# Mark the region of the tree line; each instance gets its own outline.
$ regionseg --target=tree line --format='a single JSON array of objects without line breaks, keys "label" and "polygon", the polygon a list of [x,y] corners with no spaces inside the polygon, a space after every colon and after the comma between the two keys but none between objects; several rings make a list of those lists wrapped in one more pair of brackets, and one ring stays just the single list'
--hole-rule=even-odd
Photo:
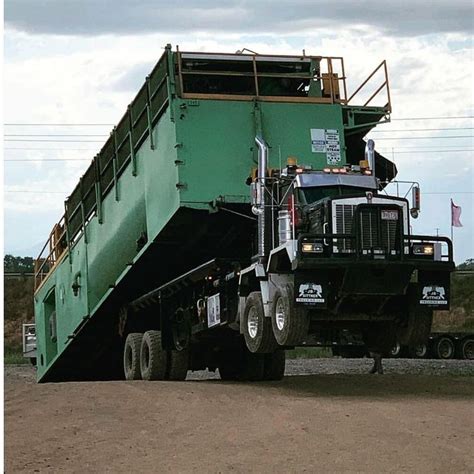
[{"label": "tree line", "polygon": [[31,257],[20,257],[7,254],[4,257],[4,273],[33,273],[34,269],[34,259]]}]

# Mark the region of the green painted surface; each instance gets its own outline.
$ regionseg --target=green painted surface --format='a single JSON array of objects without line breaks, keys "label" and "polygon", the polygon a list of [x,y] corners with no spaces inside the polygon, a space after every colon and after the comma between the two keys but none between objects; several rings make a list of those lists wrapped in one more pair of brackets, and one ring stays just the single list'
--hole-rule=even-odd
[{"label": "green painted surface", "polygon": [[[118,178],[116,189],[112,189],[104,198],[101,205],[102,223],[95,212],[71,247],[71,252],[55,269],[34,297],[38,340],[38,380],[42,379],[68,345],[75,343],[68,336],[72,335],[87,317],[94,317],[101,302],[111,295],[119,277],[125,278],[131,263],[137,260],[138,253],[145,256],[149,247],[180,207],[206,208],[209,202],[224,196],[227,202],[249,202],[249,189],[245,182],[256,162],[255,136],[260,130],[270,146],[270,167],[277,167],[289,156],[296,156],[299,163],[320,169],[327,166],[326,154],[312,152],[310,129],[335,129],[339,131],[341,152],[341,165],[345,164],[344,130],[341,106],[337,105],[298,103],[259,103],[258,109],[252,101],[204,100],[186,100],[176,97],[153,129],[154,150],[150,145],[150,137],[146,138],[136,153],[136,174],[130,161]],[[137,241],[143,234],[148,238],[143,250],[137,246]],[[77,283],[79,287],[76,296],[71,287]]]},{"label": "green painted surface", "polygon": [[[209,202],[221,195],[225,197],[227,202],[241,202],[242,198],[249,199],[249,189],[245,182],[252,168],[256,167],[257,158],[254,140],[257,130],[255,118],[255,108],[253,102],[210,100],[192,101],[198,104],[181,109],[181,117],[176,126],[177,141],[182,145],[178,148],[178,157],[183,163],[179,172],[179,179],[185,186],[181,192],[181,200],[191,205],[197,202]],[[270,167],[278,168],[281,162],[286,163],[287,156],[296,156],[300,164],[311,165],[317,169],[321,169],[327,166],[326,153],[312,153],[310,129],[337,129],[340,135],[341,157],[340,167],[345,164],[344,140],[341,106],[298,103],[260,103],[262,123],[262,133],[270,147],[269,161]],[[180,100],[181,105],[188,102]]]}]

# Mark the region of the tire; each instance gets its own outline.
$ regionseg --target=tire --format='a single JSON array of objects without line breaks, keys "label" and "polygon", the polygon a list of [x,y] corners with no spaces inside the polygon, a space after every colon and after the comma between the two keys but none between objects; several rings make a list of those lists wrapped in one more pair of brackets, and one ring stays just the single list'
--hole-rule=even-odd
[{"label": "tire", "polygon": [[240,380],[245,381],[259,381],[263,380],[264,374],[265,354],[253,353],[248,351],[244,351],[244,358],[243,369],[240,375]]},{"label": "tire", "polygon": [[289,285],[287,287],[277,290],[275,294],[272,309],[271,319],[274,337],[279,345],[284,346],[293,346],[301,344],[308,334],[310,319],[307,309],[294,305],[293,291]]},{"label": "tire", "polygon": [[186,348],[182,350],[173,350],[169,351],[169,361],[168,376],[169,380],[182,381],[186,379],[187,374],[189,366],[189,352]]},{"label": "tire", "polygon": [[441,336],[436,342],[434,351],[437,358],[445,360],[452,359],[455,353],[455,347],[454,343],[451,338],[445,336]]},{"label": "tire", "polygon": [[433,310],[429,308],[425,308],[420,305],[419,304],[416,291],[414,287],[410,287],[408,291],[408,296],[409,302],[405,319],[401,321],[397,331],[397,340],[404,346],[414,347],[420,344],[426,344],[431,331],[433,316]]},{"label": "tire", "polygon": [[395,344],[390,351],[390,354],[389,354],[391,358],[396,358],[400,357],[401,350],[401,346],[399,342],[396,342]]},{"label": "tire", "polygon": [[32,366],[35,367],[37,366],[37,359],[36,357],[32,357],[29,359]]},{"label": "tire", "polygon": [[140,359],[141,346],[142,342],[143,334],[141,333],[129,333],[124,344],[123,363],[124,374],[126,380],[141,380]]},{"label": "tire", "polygon": [[474,338],[470,337],[464,339],[461,343],[460,350],[460,354],[462,358],[463,359],[470,360],[474,360]]},{"label": "tire", "polygon": [[141,346],[140,357],[140,361],[141,375],[144,380],[152,381],[153,380],[163,380],[166,378],[168,365],[167,360],[167,351],[163,349],[161,341],[161,332],[152,330],[144,333]]},{"label": "tire", "polygon": [[251,292],[246,299],[243,317],[243,331],[246,344],[249,351],[253,353],[272,353],[278,346],[273,333],[270,318],[265,317],[262,298],[260,292]]},{"label": "tire", "polygon": [[236,381],[240,379],[241,372],[241,368],[236,364],[224,363],[218,367],[221,380],[226,381]]},{"label": "tire", "polygon": [[265,354],[264,359],[264,367],[263,380],[270,381],[278,381],[283,379],[285,370],[286,354],[285,350],[278,350],[273,353],[269,354]]},{"label": "tire", "polygon": [[411,358],[418,359],[423,359],[427,357],[428,352],[428,348],[427,344],[419,344],[417,345],[409,348],[409,355]]}]

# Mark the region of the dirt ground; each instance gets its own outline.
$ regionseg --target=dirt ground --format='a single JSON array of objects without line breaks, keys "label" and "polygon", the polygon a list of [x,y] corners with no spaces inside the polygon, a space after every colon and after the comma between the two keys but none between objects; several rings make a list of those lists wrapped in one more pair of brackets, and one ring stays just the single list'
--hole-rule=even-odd
[{"label": "dirt ground", "polygon": [[402,371],[402,361],[387,361],[386,375],[365,375],[370,361],[363,360],[289,361],[283,382],[232,383],[209,379],[209,374],[200,374],[185,382],[119,382],[35,384],[31,368],[10,367],[5,370],[5,468],[7,473],[26,472],[192,472],[196,473],[263,472],[474,472],[474,377],[474,363],[468,362],[445,361],[433,373],[427,361],[417,361],[416,370]]}]

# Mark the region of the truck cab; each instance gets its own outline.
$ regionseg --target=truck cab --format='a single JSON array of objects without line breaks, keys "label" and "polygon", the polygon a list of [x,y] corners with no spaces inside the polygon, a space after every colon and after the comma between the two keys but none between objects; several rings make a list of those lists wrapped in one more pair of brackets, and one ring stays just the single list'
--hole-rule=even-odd
[{"label": "truck cab", "polygon": [[[250,280],[248,274],[255,271],[266,317],[272,319],[272,331],[278,345],[288,347],[299,345],[343,345],[361,342],[372,352],[386,354],[398,338],[413,346],[427,338],[431,327],[432,310],[449,309],[449,275],[453,268],[451,240],[443,237],[412,235],[410,218],[419,214],[419,188],[414,186],[412,207],[406,198],[388,195],[383,182],[376,176],[374,144],[370,139],[359,164],[315,170],[291,157],[286,167],[270,174],[260,170],[253,184],[254,211],[258,219],[258,237],[260,253],[252,267],[241,272],[241,329],[250,350],[259,351],[254,321],[249,322],[246,301]],[[266,145],[257,138],[263,158]],[[250,323],[256,336],[252,338],[248,328]],[[265,332],[265,324],[261,322],[261,332]],[[258,165],[265,167],[265,157]],[[435,293],[426,290],[434,288]]]}]

